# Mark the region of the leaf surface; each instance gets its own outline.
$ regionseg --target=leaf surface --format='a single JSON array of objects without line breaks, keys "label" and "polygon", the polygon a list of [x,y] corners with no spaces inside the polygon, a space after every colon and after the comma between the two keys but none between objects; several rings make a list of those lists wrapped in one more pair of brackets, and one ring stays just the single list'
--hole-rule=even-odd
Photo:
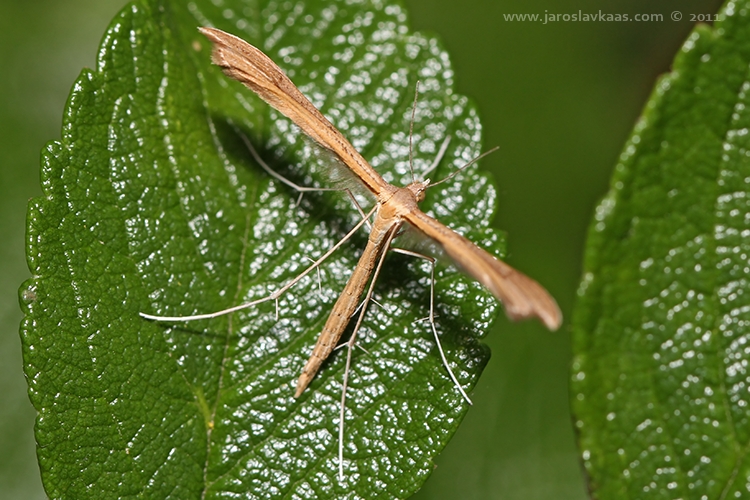
[{"label": "leaf surface", "polygon": [[[101,45],[96,70],[83,70],[70,95],[60,143],[50,143],[42,155],[43,196],[30,202],[27,256],[33,276],[22,288],[24,357],[31,398],[39,413],[35,432],[46,493],[52,498],[186,498],[232,496],[252,498],[403,498],[415,492],[431,472],[433,457],[443,448],[468,409],[444,370],[425,318],[429,309],[429,265],[392,255],[374,292],[380,306],[370,307],[354,358],[346,410],[345,481],[337,480],[337,431],[345,351],[337,351],[299,400],[293,397],[294,383],[367,238],[360,234],[279,300],[277,321],[273,302],[216,319],[174,325],[143,320],[138,314],[186,315],[216,311],[266,295],[289,281],[335,243],[359,220],[343,193],[307,194],[298,207],[296,193],[268,176],[253,160],[239,134],[247,135],[271,167],[300,184],[323,186],[351,184],[285,119],[209,63],[209,44],[195,28],[208,24],[237,34],[265,51],[391,183],[408,184],[409,121],[417,78],[421,83],[414,133],[414,167],[417,174],[428,167],[446,135],[453,139],[435,177],[443,177],[479,154],[481,126],[472,104],[454,92],[448,55],[433,38],[408,32],[404,9],[397,3],[364,2],[263,3],[133,1],[113,21]],[[473,387],[489,354],[478,341],[497,312],[489,294],[449,266],[439,266],[436,293],[439,331],[451,365],[465,388]],[[496,194],[489,180],[471,169],[425,200],[424,209],[485,247],[500,251],[499,237],[488,228]]]},{"label": "leaf surface", "polygon": [[699,25],[684,44],[669,74],[661,78],[617,165],[610,192],[598,208],[589,236],[585,275],[574,321],[573,403],[583,456],[595,499],[738,498],[748,493],[750,429],[748,364],[750,247],[750,141],[749,136],[750,3],[728,2],[714,27]]}]

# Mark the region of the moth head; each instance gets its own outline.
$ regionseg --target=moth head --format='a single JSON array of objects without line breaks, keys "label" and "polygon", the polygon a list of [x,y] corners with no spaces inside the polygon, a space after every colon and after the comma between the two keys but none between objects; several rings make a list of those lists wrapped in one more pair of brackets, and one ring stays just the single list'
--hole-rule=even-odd
[{"label": "moth head", "polygon": [[418,203],[424,200],[425,196],[425,192],[430,185],[430,179],[426,179],[422,181],[415,181],[410,184],[408,188],[413,194],[415,198]]}]

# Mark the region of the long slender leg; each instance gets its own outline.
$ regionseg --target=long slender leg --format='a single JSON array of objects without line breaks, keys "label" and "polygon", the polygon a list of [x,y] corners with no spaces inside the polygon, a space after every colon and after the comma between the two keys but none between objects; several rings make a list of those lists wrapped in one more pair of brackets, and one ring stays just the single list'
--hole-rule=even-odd
[{"label": "long slender leg", "polygon": [[[246,146],[257,163],[271,176],[299,193],[296,204],[298,206],[301,202],[304,193],[309,192],[342,191],[346,193],[363,219],[365,214],[361,206],[357,201],[350,189],[346,188],[316,188],[301,186],[283,176],[271,168],[260,156],[250,140],[240,131],[236,129]],[[372,226],[368,220],[367,224],[368,228]]]},{"label": "long slender leg", "polygon": [[271,176],[286,185],[296,190],[299,194],[296,205],[299,205],[305,192],[335,191],[342,191],[342,189],[332,188],[316,188],[301,186],[283,176],[271,168],[260,156],[248,137],[238,129],[235,129],[239,134],[245,145],[257,163]]},{"label": "long slender leg", "polygon": [[[371,228],[370,218],[377,210],[377,205],[366,215],[349,189],[344,189],[354,203],[362,218],[358,224],[327,252],[305,270],[281,288],[260,299],[210,313],[205,314],[182,316],[163,316],[139,313],[143,318],[158,321],[190,321],[214,318],[228,314],[272,300],[276,302],[276,320],[279,316],[278,298],[286,291],[297,283],[313,270],[318,268],[327,258],[345,242],[364,224]],[[235,129],[258,164],[270,175],[284,184],[300,192],[297,204],[301,200],[301,196],[306,192],[321,191],[334,191],[341,190],[330,188],[311,188],[298,185],[271,169],[261,157],[245,134],[235,127]]]},{"label": "long slender leg", "polygon": [[454,384],[462,396],[470,406],[473,404],[471,400],[465,392],[451,368],[445,355],[437,330],[434,318],[434,297],[436,260],[432,257],[405,249],[397,248],[390,248],[394,252],[426,260],[430,263],[431,269],[430,300],[430,309],[428,318],[436,343],[440,355],[444,366]]},{"label": "long slender leg", "polygon": [[323,263],[326,259],[356,233],[369,219],[378,209],[377,204],[356,226],[324,254],[310,266],[285,285],[265,297],[215,312],[204,314],[185,316],[161,316],[144,313],[138,313],[144,318],[159,321],[190,321],[214,318],[241,310],[272,300],[276,300],[286,291]]},{"label": "long slender leg", "polygon": [[340,408],[338,449],[339,475],[340,481],[344,480],[343,463],[346,397],[352,361],[352,354],[360,328],[367,310],[367,306],[371,300],[375,284],[379,275],[388,250],[392,250],[398,253],[424,259],[431,263],[431,276],[430,309],[429,320],[442,362],[455,386],[464,399],[471,405],[472,401],[465,392],[451,368],[446,357],[435,325],[434,314],[435,258],[404,249],[390,247],[390,242],[400,233],[396,227],[387,239],[385,249],[382,253],[375,269],[365,297],[359,307],[359,314],[352,335],[346,343],[347,349],[347,355],[343,380]]},{"label": "long slender leg", "polygon": [[347,356],[342,386],[342,392],[340,408],[338,453],[339,467],[339,478],[342,482],[344,478],[343,469],[344,425],[345,423],[345,412],[346,396],[352,359],[352,349],[355,345],[357,336],[367,310],[367,306],[372,297],[374,286],[379,275],[388,250],[393,239],[398,234],[398,227],[393,227],[383,244],[383,250],[373,274],[352,334],[347,343]]}]

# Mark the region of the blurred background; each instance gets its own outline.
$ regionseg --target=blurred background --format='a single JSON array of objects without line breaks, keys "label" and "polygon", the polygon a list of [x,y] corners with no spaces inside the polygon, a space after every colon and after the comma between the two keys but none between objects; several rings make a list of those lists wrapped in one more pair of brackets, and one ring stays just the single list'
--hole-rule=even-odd
[{"label": "blurred background", "polygon": [[[494,354],[473,396],[475,405],[437,463],[437,469],[415,499],[585,499],[585,481],[579,465],[568,401],[568,372],[571,355],[568,325],[580,274],[587,227],[596,202],[606,192],[609,176],[623,145],[658,76],[668,70],[672,59],[693,26],[691,14],[714,14],[722,3],[717,0],[582,0],[406,0],[413,29],[438,34],[451,55],[459,92],[475,99],[483,119],[485,149],[497,145],[501,150],[482,161],[483,168],[493,172],[499,189],[499,211],[494,224],[508,233],[511,264],[542,282],[557,299],[567,320],[560,332],[550,334],[534,323],[514,325],[501,318],[487,340]],[[17,300],[18,287],[29,275],[24,256],[25,214],[27,199],[39,195],[39,152],[48,140],[59,140],[63,109],[70,89],[82,66],[94,67],[98,44],[111,18],[127,3],[123,0],[0,0],[0,236],[0,466],[0,498],[44,499],[35,456],[33,432],[34,413],[26,394],[18,332],[21,315]],[[575,14],[583,13],[626,14],[662,14],[661,22],[510,22],[504,17],[509,14]],[[682,14],[679,22],[672,19],[673,11]]]}]

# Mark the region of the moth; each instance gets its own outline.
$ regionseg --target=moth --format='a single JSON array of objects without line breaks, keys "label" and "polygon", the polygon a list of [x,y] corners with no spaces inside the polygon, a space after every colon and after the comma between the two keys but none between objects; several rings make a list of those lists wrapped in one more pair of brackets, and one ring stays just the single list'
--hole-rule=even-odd
[{"label": "moth", "polygon": [[[204,27],[198,29],[213,43],[212,60],[229,77],[239,81],[292,121],[306,134],[345,165],[375,199],[375,206],[350,233],[304,272],[287,285],[265,298],[210,314],[181,317],[167,317],[142,314],[146,318],[164,321],[183,321],[216,317],[276,298],[319,264],[374,215],[367,244],[353,272],[335,304],[296,384],[295,397],[299,397],[312,381],[322,364],[334,349],[358,308],[363,304],[348,346],[352,346],[372,293],[372,286],[392,242],[407,224],[435,242],[461,269],[487,288],[502,304],[508,317],[513,320],[537,318],[550,330],[558,329],[562,321],[561,313],[555,301],[540,284],[490,254],[429,215],[420,210],[419,203],[424,200],[426,190],[439,183],[415,180],[406,187],[395,186],[385,181],[381,176],[335,127],[298,89],[277,65],[260,50],[239,38],[215,28]],[[342,464],[343,417],[348,369],[351,362],[351,347],[348,354],[342,398],[339,441],[339,463]],[[440,347],[440,352],[448,372],[466,400],[470,402],[451,370]],[[438,345],[439,341],[432,317],[432,303],[430,318]],[[363,300],[362,296],[368,283],[372,283]]]}]

